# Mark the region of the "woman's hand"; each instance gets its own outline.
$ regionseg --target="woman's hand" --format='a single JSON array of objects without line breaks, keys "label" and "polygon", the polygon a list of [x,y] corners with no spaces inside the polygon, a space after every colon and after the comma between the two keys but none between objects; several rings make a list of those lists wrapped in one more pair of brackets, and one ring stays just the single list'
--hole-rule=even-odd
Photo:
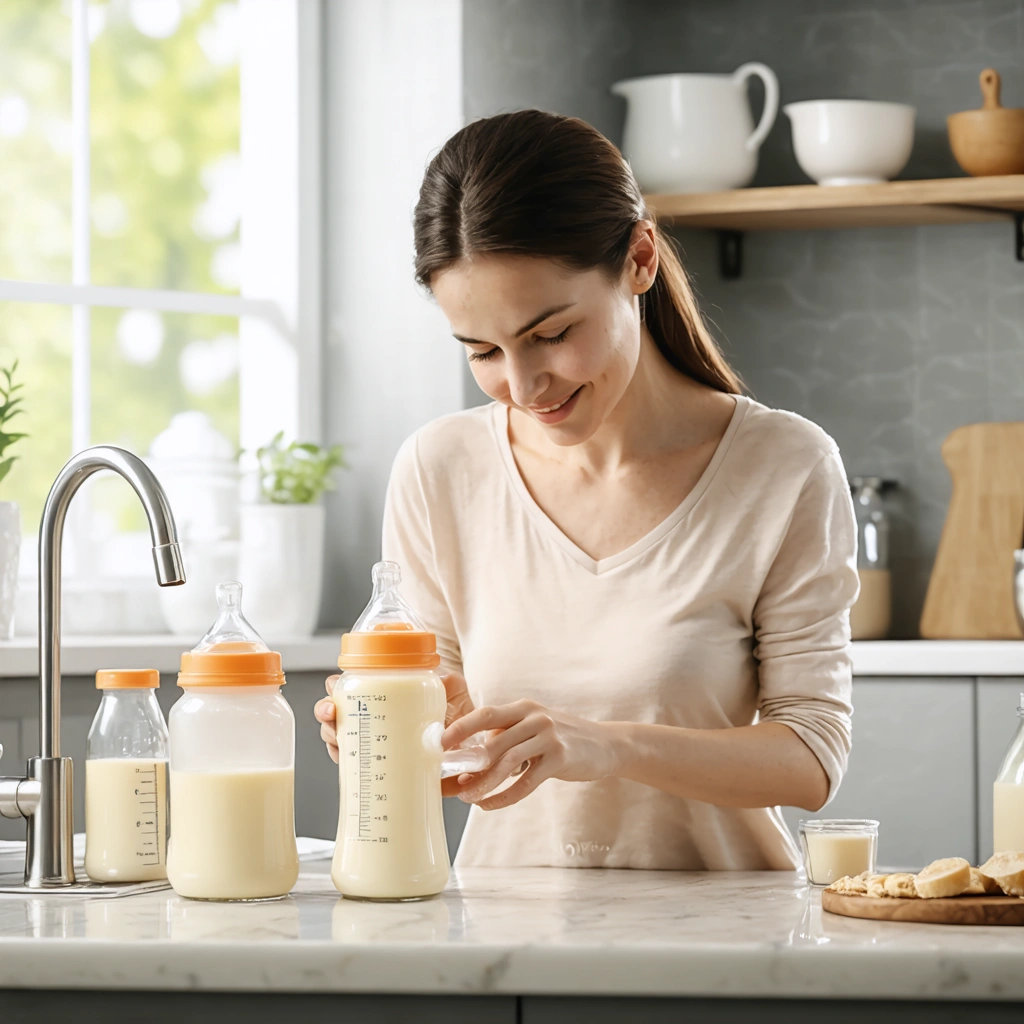
[{"label": "woman's hand", "polygon": [[[340,675],[336,674],[326,678],[325,685],[328,697],[317,702],[314,707],[314,716],[321,724],[321,737],[326,744],[328,753],[336,764],[339,760],[339,753],[336,726],[336,707],[332,696]],[[442,678],[446,690],[447,702],[445,724],[447,726],[473,711],[474,706],[464,677],[457,673],[452,673]],[[442,779],[442,792],[444,796],[457,796],[460,790],[457,778]]]},{"label": "woman's hand", "polygon": [[[549,777],[570,781],[593,781],[616,774],[617,758],[611,734],[605,724],[592,722],[546,708],[532,701],[524,700],[512,704],[472,710],[456,719],[443,735],[442,744],[446,750],[456,747],[474,733],[485,731],[493,732],[485,744],[492,766],[483,772],[459,776],[458,796],[466,802],[477,803],[484,811],[506,807],[521,800]],[[507,789],[491,797],[485,796],[521,770],[521,777]]]}]

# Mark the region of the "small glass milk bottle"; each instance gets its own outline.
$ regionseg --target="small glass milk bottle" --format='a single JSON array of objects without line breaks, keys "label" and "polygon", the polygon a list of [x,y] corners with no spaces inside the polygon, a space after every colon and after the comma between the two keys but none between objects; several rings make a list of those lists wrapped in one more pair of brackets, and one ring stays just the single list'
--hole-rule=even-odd
[{"label": "small glass milk bottle", "polygon": [[88,735],[86,755],[86,844],[85,867],[90,879],[97,882],[137,882],[167,878],[166,855],[168,825],[167,774],[169,751],[168,730],[155,695],[160,676],[155,669],[136,670],[102,670],[96,673],[96,686],[104,693]]},{"label": "small glass milk bottle", "polygon": [[1009,746],[993,787],[993,853],[1024,851],[1024,693],[1022,693],[1017,711],[1020,721],[1016,732]]}]

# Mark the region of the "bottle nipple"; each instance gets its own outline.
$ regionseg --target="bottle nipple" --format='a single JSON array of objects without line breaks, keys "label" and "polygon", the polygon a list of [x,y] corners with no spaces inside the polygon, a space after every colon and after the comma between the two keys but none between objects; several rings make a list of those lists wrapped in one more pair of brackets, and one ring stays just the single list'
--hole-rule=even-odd
[{"label": "bottle nipple", "polygon": [[220,652],[264,652],[269,650],[262,638],[247,620],[241,610],[242,585],[236,581],[228,581],[217,584],[215,593],[219,611],[217,618],[206,634],[193,651],[197,653],[209,651],[215,648]]},{"label": "bottle nipple", "polygon": [[411,631],[426,632],[425,627],[404,600],[398,588],[402,578],[401,569],[397,562],[382,561],[374,564],[371,575],[373,589],[370,601],[352,628],[351,633],[386,631]]}]

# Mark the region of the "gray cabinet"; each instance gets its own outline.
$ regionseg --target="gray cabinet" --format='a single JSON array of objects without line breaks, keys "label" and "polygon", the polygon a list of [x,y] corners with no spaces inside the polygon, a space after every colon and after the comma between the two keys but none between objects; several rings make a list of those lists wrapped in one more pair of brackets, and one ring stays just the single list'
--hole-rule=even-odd
[{"label": "gray cabinet", "polygon": [[[974,710],[974,681],[970,679],[922,679],[872,678],[854,680],[853,746],[847,774],[835,799],[822,812],[822,816],[872,818],[880,820],[878,863],[883,866],[918,868],[938,857],[961,856],[976,864],[976,810]],[[783,811],[792,829],[800,817],[810,817],[807,812],[789,808]]]},{"label": "gray cabinet", "polygon": [[993,852],[993,784],[1008,746],[1018,725],[1017,709],[1024,686],[1024,678],[1009,678],[991,679],[983,678],[978,680],[977,695],[977,782],[979,862],[986,860]]}]

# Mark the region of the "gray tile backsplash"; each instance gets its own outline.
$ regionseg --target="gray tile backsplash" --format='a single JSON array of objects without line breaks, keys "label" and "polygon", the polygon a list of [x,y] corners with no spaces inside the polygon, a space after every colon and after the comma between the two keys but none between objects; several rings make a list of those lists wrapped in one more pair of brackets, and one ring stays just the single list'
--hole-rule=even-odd
[{"label": "gray tile backsplash", "polygon": [[[756,398],[768,404],[794,410],[820,423],[840,444],[849,472],[891,475],[902,485],[892,496],[895,637],[914,637],[951,488],[938,449],[949,430],[968,422],[1024,419],[1024,265],[1013,260],[1009,223],[961,226],[747,234],[742,280],[722,281],[717,271],[717,242],[710,233],[682,232],[678,235],[709,321]],[[1018,0],[621,0],[576,0],[551,4],[536,0],[466,0],[464,19],[465,109],[468,119],[523,106],[538,106],[586,118],[619,143],[625,105],[606,91],[616,78],[673,71],[729,72],[748,60],[762,60],[779,76],[783,102],[815,98],[869,98],[912,103],[918,112],[914,152],[902,178],[960,175],[946,142],[945,115],[980,104],[978,73],[992,65],[1003,75],[1003,103],[1024,107],[1024,4]],[[763,148],[755,185],[806,182],[793,157],[788,119],[781,113]],[[467,381],[467,401],[480,400]]]}]

